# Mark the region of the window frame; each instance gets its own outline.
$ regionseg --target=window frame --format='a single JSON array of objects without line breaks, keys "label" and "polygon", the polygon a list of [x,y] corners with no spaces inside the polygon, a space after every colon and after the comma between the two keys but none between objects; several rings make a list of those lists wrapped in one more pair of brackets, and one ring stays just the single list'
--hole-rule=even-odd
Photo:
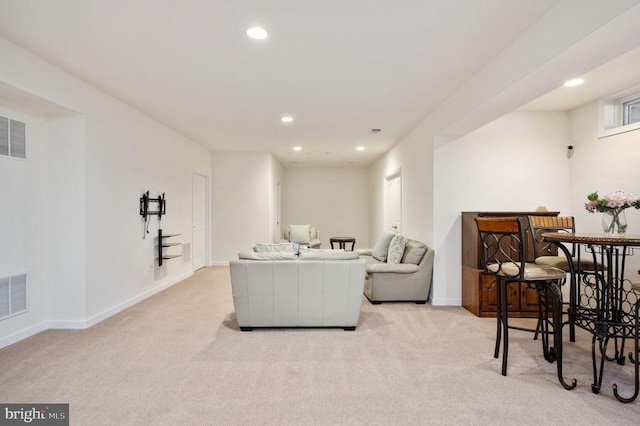
[{"label": "window frame", "polygon": [[640,106],[640,95],[638,96],[630,97],[633,99],[628,99],[622,100],[622,125],[624,126],[640,122],[640,117],[636,118],[638,119],[630,122],[629,117],[629,106],[636,105]]},{"label": "window frame", "polygon": [[599,138],[603,138],[640,129],[640,120],[629,124],[625,124],[625,105],[632,104],[636,102],[640,102],[640,86],[636,86],[608,97],[600,100],[599,107],[600,114],[599,121]]}]

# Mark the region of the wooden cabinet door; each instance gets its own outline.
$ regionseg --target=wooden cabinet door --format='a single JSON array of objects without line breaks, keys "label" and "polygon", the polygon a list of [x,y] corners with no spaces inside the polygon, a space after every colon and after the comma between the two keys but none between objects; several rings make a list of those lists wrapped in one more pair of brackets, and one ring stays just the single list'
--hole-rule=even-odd
[{"label": "wooden cabinet door", "polygon": [[520,296],[520,310],[522,311],[533,312],[538,313],[538,299],[537,292],[534,286],[530,286],[525,283],[521,283]]},{"label": "wooden cabinet door", "polygon": [[[481,311],[486,312],[497,312],[497,282],[496,278],[490,275],[484,275],[483,273],[481,281]],[[516,282],[507,282],[507,295],[508,311],[519,311],[520,299],[520,283]]]}]

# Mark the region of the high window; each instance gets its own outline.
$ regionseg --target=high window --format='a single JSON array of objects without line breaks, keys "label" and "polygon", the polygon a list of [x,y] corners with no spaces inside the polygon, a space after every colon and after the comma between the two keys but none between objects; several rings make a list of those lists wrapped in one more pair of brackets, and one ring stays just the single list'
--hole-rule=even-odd
[{"label": "high window", "polygon": [[640,97],[632,100],[622,103],[623,113],[623,125],[627,125],[635,123],[640,122]]},{"label": "high window", "polygon": [[640,86],[612,96],[604,99],[601,101],[601,118],[600,137],[605,137],[617,134],[640,129]]}]

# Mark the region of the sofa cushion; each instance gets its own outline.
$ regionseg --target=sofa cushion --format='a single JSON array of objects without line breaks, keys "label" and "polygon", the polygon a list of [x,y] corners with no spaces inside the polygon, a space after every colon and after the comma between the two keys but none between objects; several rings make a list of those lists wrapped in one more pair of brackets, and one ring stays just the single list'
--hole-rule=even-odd
[{"label": "sofa cushion", "polygon": [[277,252],[286,251],[298,253],[300,248],[300,244],[294,242],[292,243],[259,243],[254,245],[253,250],[255,252]]},{"label": "sofa cushion", "polygon": [[376,263],[370,264],[368,263],[366,269],[367,273],[394,273],[409,274],[417,272],[419,269],[419,265],[409,264],[402,264]]},{"label": "sofa cushion", "polygon": [[403,256],[405,250],[406,240],[402,235],[396,234],[392,239],[389,246],[388,254],[387,259],[387,263],[392,264],[399,264]]},{"label": "sofa cushion", "polygon": [[418,265],[424,256],[426,252],[428,247],[423,243],[415,240],[407,239],[405,250],[402,258],[401,263],[412,264]]},{"label": "sofa cushion", "polygon": [[350,251],[348,252],[342,249],[301,249],[299,257],[302,260],[343,260],[358,259],[360,254]]},{"label": "sofa cushion", "polygon": [[383,233],[378,240],[375,245],[373,250],[372,255],[375,259],[385,262],[387,259],[389,248],[391,241],[394,236],[394,234],[390,232],[383,232]]},{"label": "sofa cushion", "polygon": [[290,235],[290,241],[295,242],[301,244],[309,244],[310,240],[310,225],[289,225]]},{"label": "sofa cushion", "polygon": [[298,256],[295,252],[289,251],[272,251],[270,252],[242,252],[238,254],[239,259],[256,260],[297,260]]}]

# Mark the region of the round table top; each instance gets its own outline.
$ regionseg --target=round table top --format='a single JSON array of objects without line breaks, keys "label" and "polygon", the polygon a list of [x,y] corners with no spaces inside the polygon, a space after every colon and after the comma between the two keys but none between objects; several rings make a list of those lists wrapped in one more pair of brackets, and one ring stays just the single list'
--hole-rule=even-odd
[{"label": "round table top", "polygon": [[339,241],[348,242],[355,241],[355,238],[353,237],[330,237],[330,241],[334,241],[339,242]]},{"label": "round table top", "polygon": [[607,234],[603,233],[599,234],[593,233],[576,233],[554,232],[547,232],[542,234],[543,240],[550,242],[578,243],[585,244],[609,245],[632,246],[640,246],[640,234]]}]

